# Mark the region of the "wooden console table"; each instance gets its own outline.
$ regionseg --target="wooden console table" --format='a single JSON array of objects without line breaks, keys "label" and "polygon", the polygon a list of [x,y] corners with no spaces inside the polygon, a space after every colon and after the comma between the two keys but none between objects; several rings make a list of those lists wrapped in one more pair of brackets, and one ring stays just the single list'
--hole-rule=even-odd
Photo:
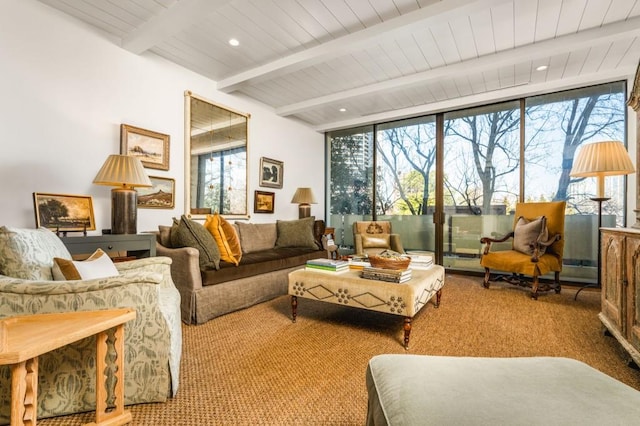
[{"label": "wooden console table", "polygon": [[[137,316],[134,309],[112,309],[106,310],[30,315],[11,317],[0,320],[0,365],[11,365],[12,382],[11,389],[11,426],[36,426],[37,405],[38,356],[90,336],[96,335],[96,420],[89,425],[121,425],[131,422],[132,418],[130,412],[124,410],[124,324]],[[115,370],[116,380],[114,394],[114,408],[109,411],[107,405],[107,386],[104,372],[107,366],[108,330],[115,327]]]}]

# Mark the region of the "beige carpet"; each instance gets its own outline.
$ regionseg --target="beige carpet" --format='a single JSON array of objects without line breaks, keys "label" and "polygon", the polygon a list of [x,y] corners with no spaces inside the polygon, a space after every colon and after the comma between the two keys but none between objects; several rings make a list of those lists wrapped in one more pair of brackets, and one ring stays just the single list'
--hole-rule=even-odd
[{"label": "beige carpet", "polygon": [[[289,298],[284,296],[257,306],[218,318],[199,326],[184,326],[184,348],[180,387],[177,398],[163,404],[149,404],[130,407],[136,425],[363,425],[365,420],[367,404],[364,376],[367,362],[373,355],[387,353],[405,353],[402,344],[402,320],[398,317],[299,299],[298,322],[291,323]],[[528,290],[506,284],[494,284],[489,290],[482,288],[479,278],[447,274],[440,309],[430,304],[415,317],[409,353],[441,355],[501,357],[532,356],[560,356],[578,359],[640,390],[640,372],[626,366],[627,356],[614,339],[603,335],[598,315],[600,303],[599,291],[583,291],[576,302],[573,298],[577,289],[566,287],[560,295],[550,292],[533,301],[528,296]],[[93,420],[90,413],[38,421],[39,425],[79,425]]]}]

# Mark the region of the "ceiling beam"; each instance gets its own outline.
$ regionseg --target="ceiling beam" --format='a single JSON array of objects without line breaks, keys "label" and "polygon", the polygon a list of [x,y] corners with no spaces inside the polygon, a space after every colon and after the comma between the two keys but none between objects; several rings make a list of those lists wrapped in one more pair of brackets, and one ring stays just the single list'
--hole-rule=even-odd
[{"label": "ceiling beam", "polygon": [[462,15],[469,15],[476,11],[485,10],[495,5],[513,0],[447,0],[434,3],[410,13],[405,14],[373,26],[302,51],[218,81],[217,89],[223,92],[228,93],[239,90],[244,86],[269,80],[352,52],[361,50],[368,46],[374,45],[383,39],[408,34]]},{"label": "ceiling beam", "polygon": [[512,100],[516,98],[532,96],[548,93],[554,91],[566,90],[624,79],[631,78],[635,71],[635,65],[614,70],[595,72],[570,78],[559,79],[535,84],[518,85],[510,87],[432,103],[360,117],[338,121],[325,123],[312,127],[316,132],[324,132],[372,124],[378,122],[385,122],[422,115],[426,115],[483,105],[488,102],[495,103],[503,101]]},{"label": "ceiling beam", "polygon": [[426,84],[444,78],[454,78],[468,74],[470,69],[477,73],[523,62],[549,58],[553,55],[614,41],[635,36],[640,36],[640,16],[631,19],[543,41],[507,50],[410,75],[387,80],[360,87],[310,99],[276,108],[276,114],[283,116],[288,116],[296,114],[329,104],[344,102],[364,95],[407,87],[418,84]]},{"label": "ceiling beam", "polygon": [[182,0],[176,2],[171,6],[167,8],[138,27],[122,38],[121,47],[135,54],[140,54],[152,48],[172,36],[192,26],[214,11],[231,2],[231,0]]}]

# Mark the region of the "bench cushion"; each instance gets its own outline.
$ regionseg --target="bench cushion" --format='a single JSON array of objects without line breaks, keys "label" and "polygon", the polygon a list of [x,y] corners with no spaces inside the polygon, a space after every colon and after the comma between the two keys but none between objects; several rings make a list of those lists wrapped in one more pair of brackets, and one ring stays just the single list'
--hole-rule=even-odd
[{"label": "bench cushion", "polygon": [[456,424],[473,425],[505,424],[512,425],[576,425],[637,424],[640,414],[640,392],[579,361],[566,358],[538,357],[516,358],[484,358],[408,355],[378,355],[370,360],[366,373],[368,400],[367,425],[391,425],[395,426]]}]

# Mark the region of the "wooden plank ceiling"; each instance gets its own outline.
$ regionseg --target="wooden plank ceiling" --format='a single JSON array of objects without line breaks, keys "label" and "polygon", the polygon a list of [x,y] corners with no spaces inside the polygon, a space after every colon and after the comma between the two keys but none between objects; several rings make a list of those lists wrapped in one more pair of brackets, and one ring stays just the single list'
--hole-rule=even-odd
[{"label": "wooden plank ceiling", "polygon": [[[640,58],[640,0],[161,0],[39,0],[107,33],[125,49],[137,54],[149,51],[214,80],[221,91],[246,95],[273,107],[277,114],[298,119],[318,131],[322,131],[485,103],[488,97],[497,100],[625,78],[634,74]],[[227,41],[236,38],[241,45],[233,47]]]}]

